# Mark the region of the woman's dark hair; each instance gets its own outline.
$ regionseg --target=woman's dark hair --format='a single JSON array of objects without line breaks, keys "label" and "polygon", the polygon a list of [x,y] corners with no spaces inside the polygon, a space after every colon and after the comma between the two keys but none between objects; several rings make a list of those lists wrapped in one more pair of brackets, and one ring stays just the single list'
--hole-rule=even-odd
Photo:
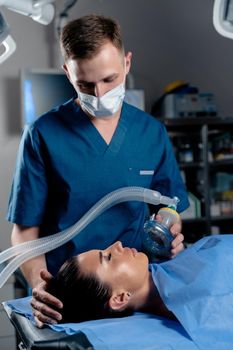
[{"label": "woman's dark hair", "polygon": [[133,314],[133,310],[128,308],[122,311],[116,311],[109,308],[108,302],[112,294],[112,290],[110,286],[99,281],[96,276],[89,274],[85,274],[81,272],[78,262],[77,257],[72,257],[63,264],[56,277],[51,280],[47,291],[62,301],[63,305],[62,313],[62,323],[67,322],[78,322],[103,318],[120,317],[128,316]]},{"label": "woman's dark hair", "polygon": [[92,58],[95,54],[99,52],[103,44],[109,41],[117,48],[124,53],[124,49],[122,40],[120,27],[118,23],[111,18],[106,17],[99,15],[92,14],[79,18],[68,23],[63,29],[60,38],[60,44],[62,53],[65,60],[72,59],[87,59]]}]

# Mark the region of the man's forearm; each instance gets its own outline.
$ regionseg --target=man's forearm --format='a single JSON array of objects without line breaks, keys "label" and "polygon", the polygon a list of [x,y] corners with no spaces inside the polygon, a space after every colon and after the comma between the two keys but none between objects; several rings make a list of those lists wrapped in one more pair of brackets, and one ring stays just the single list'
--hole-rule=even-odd
[{"label": "man's forearm", "polygon": [[[20,268],[25,278],[32,288],[40,282],[41,282],[40,273],[41,269],[47,269],[46,261],[44,255],[41,256],[37,257],[36,257],[29,260],[23,264],[22,264]],[[11,239],[12,243],[13,246],[22,243],[39,238],[39,227],[28,227],[17,225],[15,224],[12,231],[12,235]]]},{"label": "man's forearm", "polygon": [[37,284],[41,282],[42,280],[40,277],[40,271],[43,269],[47,269],[46,262],[44,255],[42,256],[31,259],[23,264],[20,268],[25,278],[32,288],[34,288]]}]

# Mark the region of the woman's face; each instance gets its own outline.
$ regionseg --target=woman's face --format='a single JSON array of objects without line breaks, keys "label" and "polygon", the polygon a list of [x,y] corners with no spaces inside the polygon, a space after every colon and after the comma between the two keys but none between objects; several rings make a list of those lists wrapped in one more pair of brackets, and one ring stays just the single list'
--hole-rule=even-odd
[{"label": "woman's face", "polygon": [[81,254],[77,256],[78,261],[81,271],[85,274],[94,274],[99,280],[108,284],[112,287],[113,291],[117,289],[122,288],[128,291],[133,292],[139,289],[144,283],[148,277],[148,259],[146,255],[133,248],[123,247],[121,242],[117,242],[104,250],[92,250]]}]

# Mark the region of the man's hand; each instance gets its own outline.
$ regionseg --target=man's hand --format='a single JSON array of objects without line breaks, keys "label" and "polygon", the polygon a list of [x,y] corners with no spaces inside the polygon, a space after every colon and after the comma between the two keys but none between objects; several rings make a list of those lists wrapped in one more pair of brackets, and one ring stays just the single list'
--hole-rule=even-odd
[{"label": "man's hand", "polygon": [[171,258],[173,258],[183,250],[184,250],[184,246],[183,243],[184,237],[182,233],[181,232],[182,227],[181,222],[179,223],[175,223],[175,224],[171,226],[170,231],[174,238],[174,239],[171,243]]},{"label": "man's hand", "polygon": [[[31,305],[33,309],[33,313],[35,317],[35,321],[38,327],[43,327],[43,323],[55,323],[62,318],[61,317],[60,313],[55,310],[61,308],[62,308],[62,303],[57,299],[46,291],[48,288],[48,283],[52,278],[51,274],[47,271],[46,266],[46,262],[45,255],[41,255],[27,261],[21,266],[21,270],[24,276],[28,282],[33,288],[33,296],[31,301]],[[11,238],[13,247],[18,244],[38,239],[40,236],[40,226],[33,226],[31,227],[14,224]]]},{"label": "man's hand", "polygon": [[[172,235],[174,238],[172,242],[171,243],[171,253],[170,257],[173,258],[182,251],[184,250],[184,246],[183,243],[184,237],[182,233],[181,232],[182,227],[181,218],[179,222],[172,225],[170,229],[170,231]],[[162,219],[160,215],[156,215],[156,220],[160,221],[161,223]]]},{"label": "man's hand", "polygon": [[40,271],[40,276],[42,280],[35,288],[33,288],[32,294],[32,298],[30,303],[33,309],[33,313],[37,327],[42,328],[44,323],[48,323],[55,324],[62,319],[62,315],[58,312],[54,309],[62,309],[63,306],[60,300],[56,298],[52,295],[47,292],[46,290],[48,286],[49,281],[52,279],[52,275],[45,269]]}]

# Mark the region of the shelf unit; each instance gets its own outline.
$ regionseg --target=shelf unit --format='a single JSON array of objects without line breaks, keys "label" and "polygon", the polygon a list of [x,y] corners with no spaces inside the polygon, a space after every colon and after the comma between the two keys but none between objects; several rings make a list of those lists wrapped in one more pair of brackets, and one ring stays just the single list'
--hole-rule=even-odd
[{"label": "shelf unit", "polygon": [[[226,118],[212,117],[207,117],[203,118],[198,117],[194,118],[188,118],[166,119],[161,120],[165,125],[170,136],[173,145],[180,169],[184,173],[187,190],[198,196],[201,202],[201,216],[196,218],[188,219],[183,219],[183,232],[188,243],[193,242],[204,236],[214,232],[214,227],[218,227],[219,233],[233,233],[233,202],[231,212],[227,215],[211,215],[211,205],[213,194],[213,180],[218,172],[222,172],[233,175],[233,147],[232,153],[228,159],[215,160],[211,154],[211,144],[215,138],[226,133],[230,133],[233,146],[233,117]],[[181,152],[178,146],[182,139],[189,139],[192,146],[190,150],[192,157],[186,161],[181,156]],[[233,181],[231,189],[233,192]]]}]

